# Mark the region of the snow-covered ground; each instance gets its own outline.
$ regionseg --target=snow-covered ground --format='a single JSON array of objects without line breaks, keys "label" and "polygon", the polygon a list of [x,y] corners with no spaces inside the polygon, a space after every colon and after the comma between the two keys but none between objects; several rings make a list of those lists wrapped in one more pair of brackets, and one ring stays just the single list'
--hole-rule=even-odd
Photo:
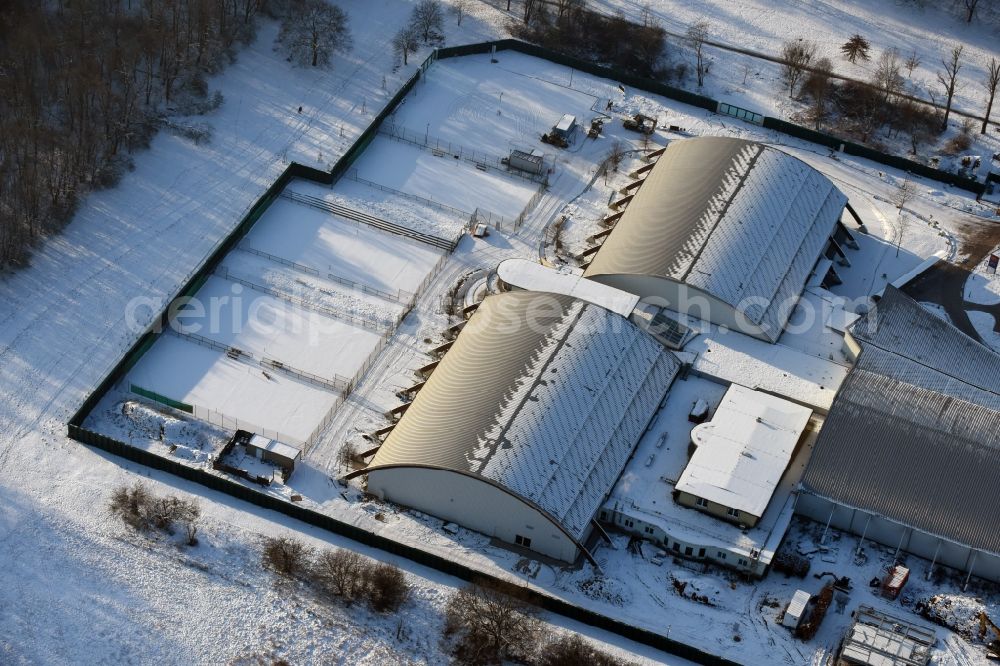
[{"label": "snow-covered ground", "polygon": [[[437,642],[442,601],[460,583],[407,562],[399,562],[416,582],[415,600],[401,614],[408,629],[397,639],[397,617],[382,621],[358,609],[345,610],[278,585],[256,565],[258,535],[296,533],[314,545],[358,546],[192,484],[96,452],[65,438],[65,421],[137,336],[125,323],[127,304],[138,295],[162,303],[170,298],[292,159],[317,167],[331,164],[416,65],[394,71],[387,43],[412,7],[407,1],[347,2],[357,47],[324,71],[294,69],[271,49],[277,27],[269,23],[226,73],[209,84],[225,93],[226,103],[207,120],[215,129],[213,143],[197,146],[175,136],[159,135],[117,188],[90,196],[66,231],[38,248],[31,265],[0,283],[0,547],[5,566],[0,581],[0,661],[17,663],[118,662],[213,663],[285,658],[294,663],[447,663]],[[767,590],[787,591],[778,577],[758,589],[728,579],[723,573],[697,574],[639,561],[616,536],[616,548],[600,551],[612,576],[599,577],[587,567],[575,571],[530,564],[474,533],[446,534],[438,520],[365,499],[356,489],[333,493],[338,447],[383,420],[382,411],[399,404],[394,392],[415,382],[411,374],[448,323],[439,301],[464,275],[510,256],[537,257],[542,230],[586,186],[613,139],[639,144],[615,119],[607,125],[607,136],[559,154],[553,185],[518,235],[465,240],[353,395],[339,408],[317,451],[289,482],[301,484],[306,503],[385,534],[522,581],[526,574],[533,585],[744,662],[808,664],[811,654],[835,643],[841,627],[830,620],[813,644],[793,643],[752,611]],[[899,174],[853,157],[832,160],[824,150],[664,100],[632,93],[625,108],[656,108],[660,116],[700,133],[726,134],[783,143],[842,184],[874,237],[893,244],[893,208],[874,196],[890,198]],[[199,496],[205,513],[202,544],[192,552],[136,540],[100,510],[113,486],[146,477],[156,491]],[[493,79],[475,85],[516,90],[528,74],[545,84],[555,118],[570,105],[552,97],[569,82],[566,68],[503,53]],[[924,182],[913,207],[950,232],[968,224],[975,206],[966,194]],[[458,28],[449,20],[448,41],[480,41],[498,36],[503,18],[479,3]],[[548,620],[612,643],[652,662],[684,663],[621,639],[548,616]],[[919,260],[944,243],[936,231],[913,224],[901,242]],[[689,578],[723,599],[714,609],[674,594],[670,576]],[[614,95],[617,85],[575,73],[572,90],[597,97]],[[496,136],[479,146],[472,131],[460,141],[484,152],[498,152]],[[972,649],[951,633],[945,637],[953,655]],[[890,279],[896,267],[886,263],[871,270]],[[533,144],[527,131],[508,140]],[[959,663],[958,656],[941,655],[941,664]],[[459,59],[434,66],[464,67]],[[884,225],[874,221],[876,210],[883,211]]]}]

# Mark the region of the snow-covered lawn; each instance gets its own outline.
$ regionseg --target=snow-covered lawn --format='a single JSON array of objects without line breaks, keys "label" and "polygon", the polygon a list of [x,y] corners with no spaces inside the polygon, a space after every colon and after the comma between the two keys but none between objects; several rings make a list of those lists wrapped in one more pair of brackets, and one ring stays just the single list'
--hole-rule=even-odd
[{"label": "snow-covered lawn", "polygon": [[342,283],[330,278],[306,273],[244,250],[238,250],[227,255],[219,271],[233,278],[278,291],[324,312],[329,312],[352,323],[358,317],[371,324],[374,330],[386,330],[401,316],[404,305],[396,300],[391,300],[354,285]]},{"label": "snow-covered lawn", "polygon": [[468,216],[427,204],[413,198],[384,191],[370,185],[344,177],[331,187],[308,181],[295,181],[289,186],[288,190],[333,202],[356,210],[360,210],[410,229],[450,240],[460,233],[468,223]]},{"label": "snow-covered lawn", "polygon": [[378,342],[381,336],[377,332],[292,304],[285,300],[244,287],[240,284],[212,275],[194,297],[206,310],[203,316],[183,316],[175,319],[174,330],[203,336],[226,346],[249,352],[257,359],[268,358],[280,361],[286,365],[326,378],[338,376],[350,377],[357,371],[366,355]]}]

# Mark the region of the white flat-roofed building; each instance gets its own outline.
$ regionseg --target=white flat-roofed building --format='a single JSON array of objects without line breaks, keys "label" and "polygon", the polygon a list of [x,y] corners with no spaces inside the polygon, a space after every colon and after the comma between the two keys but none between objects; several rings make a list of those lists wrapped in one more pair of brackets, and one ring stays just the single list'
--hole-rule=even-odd
[{"label": "white flat-roofed building", "polygon": [[669,556],[731,568],[748,575],[760,577],[765,575],[791,523],[797,496],[796,488],[810,456],[815,438],[822,424],[822,414],[814,415],[774,491],[766,510],[754,526],[742,526],[675,501],[675,487],[691,458],[690,434],[697,425],[689,420],[690,409],[699,401],[708,402],[712,416],[717,413],[730,387],[718,381],[692,373],[673,382],[668,395],[600,512],[599,519],[605,524],[636,535],[662,547]]},{"label": "white flat-roofed building", "polygon": [[691,433],[691,442],[696,448],[675,487],[675,497],[678,503],[742,525],[753,527],[764,513],[813,414],[810,409],[775,396],[734,384],[729,387],[712,420],[695,427]]}]

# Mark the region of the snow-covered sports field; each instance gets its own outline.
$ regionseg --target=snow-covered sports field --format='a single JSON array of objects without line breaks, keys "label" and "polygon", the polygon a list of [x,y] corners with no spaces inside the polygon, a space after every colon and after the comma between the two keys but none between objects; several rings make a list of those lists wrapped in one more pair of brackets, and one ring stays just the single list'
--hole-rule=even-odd
[{"label": "snow-covered sports field", "polygon": [[418,286],[441,261],[441,250],[281,196],[274,201],[239,245],[171,321],[169,333],[161,336],[130,372],[124,391],[132,386],[192,406],[197,417],[224,428],[255,431],[295,445],[309,447],[327,423],[342,394],[389,335]]}]

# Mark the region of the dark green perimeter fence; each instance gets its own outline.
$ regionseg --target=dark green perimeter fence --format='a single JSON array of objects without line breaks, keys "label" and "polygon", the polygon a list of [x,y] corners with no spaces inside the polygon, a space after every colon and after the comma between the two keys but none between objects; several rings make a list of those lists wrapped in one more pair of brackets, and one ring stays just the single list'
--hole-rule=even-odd
[{"label": "dark green perimeter fence", "polygon": [[[167,325],[172,304],[197,292],[224,257],[247,233],[291,180],[299,178],[330,185],[344,174],[371,143],[383,121],[392,114],[434,60],[506,50],[512,50],[545,59],[713,112],[719,107],[716,100],[652,80],[619,73],[609,68],[517,40],[507,40],[443,48],[435,51],[393,97],[328,173],[297,163],[290,164],[252,207],[236,227],[216,248],[201,267],[180,289],[174,298],[85,401],[69,421],[68,434],[73,439],[152,468],[169,472],[183,478],[351,539],[359,543],[397,555],[466,581],[488,581],[508,589],[523,589],[508,581],[488,575],[434,554],[364,530],[326,515],[262,493],[226,478],[164,458],[84,428],[83,422],[99,401],[137,362]],[[735,663],[648,630],[642,629],[542,593],[530,591],[531,599],[541,608],[696,662],[713,666]],[[835,149],[842,147],[846,153],[863,157],[980,194],[985,190],[983,184],[776,119],[764,118],[764,127]]]},{"label": "dark green perimeter fence", "polygon": [[128,445],[70,423],[69,435],[76,440],[149,467],[167,472],[261,507],[275,511],[367,546],[399,556],[465,581],[491,583],[503,589],[527,595],[528,601],[545,610],[624,637],[634,641],[695,662],[712,666],[733,666],[737,663],[705,652],[652,631],[640,628],[565,601],[481,572],[446,558],[368,531],[332,517],[262,493],[221,476],[197,469]]}]

